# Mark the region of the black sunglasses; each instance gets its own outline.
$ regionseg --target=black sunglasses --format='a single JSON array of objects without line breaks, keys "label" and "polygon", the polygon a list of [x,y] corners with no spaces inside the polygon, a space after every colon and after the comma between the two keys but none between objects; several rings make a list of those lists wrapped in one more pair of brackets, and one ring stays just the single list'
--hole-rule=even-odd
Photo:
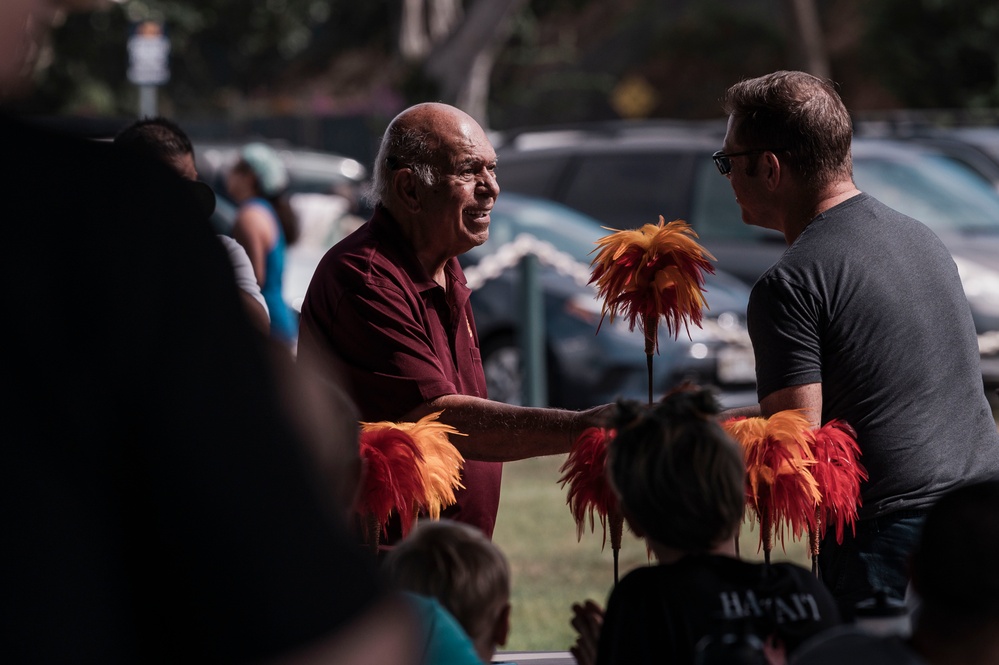
[{"label": "black sunglasses", "polygon": [[766,152],[779,152],[785,150],[782,148],[777,149],[756,149],[733,153],[725,153],[719,150],[712,154],[712,158],[719,172],[723,175],[728,175],[732,169],[730,158],[755,154],[760,154]]}]

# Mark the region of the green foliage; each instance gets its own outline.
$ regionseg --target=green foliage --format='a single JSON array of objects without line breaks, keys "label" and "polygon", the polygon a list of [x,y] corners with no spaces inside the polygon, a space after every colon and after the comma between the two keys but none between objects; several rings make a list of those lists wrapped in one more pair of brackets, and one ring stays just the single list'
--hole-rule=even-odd
[{"label": "green foliage", "polygon": [[882,0],[863,5],[868,22],[861,55],[874,74],[908,106],[920,108],[981,108],[999,106],[999,51],[996,40],[999,33],[999,5],[993,0],[962,0],[958,2],[938,0]]},{"label": "green foliage", "polygon": [[654,91],[655,101],[649,117],[709,118],[721,115],[718,100],[727,87],[741,78],[760,75],[786,66],[786,41],[765,3],[746,1],[739,3],[714,1],[667,4],[651,0],[632,0],[612,4],[578,3],[567,0],[536,0],[518,19],[513,37],[499,57],[493,79],[491,119],[494,127],[618,118],[612,99],[621,80],[640,79]]},{"label": "green foliage", "polygon": [[313,51],[330,52],[330,45],[342,47],[379,34],[365,29],[389,25],[386,3],[334,3],[330,0],[206,0],[198,3],[187,0],[131,0],[101,12],[71,15],[52,35],[53,61],[40,77],[30,110],[48,112],[126,113],[134,110],[135,91],[126,78],[127,59],[126,42],[131,22],[150,19],[164,22],[171,42],[171,79],[164,92],[178,110],[203,110],[226,107],[232,90],[248,93],[281,80],[293,64],[307,60]]}]

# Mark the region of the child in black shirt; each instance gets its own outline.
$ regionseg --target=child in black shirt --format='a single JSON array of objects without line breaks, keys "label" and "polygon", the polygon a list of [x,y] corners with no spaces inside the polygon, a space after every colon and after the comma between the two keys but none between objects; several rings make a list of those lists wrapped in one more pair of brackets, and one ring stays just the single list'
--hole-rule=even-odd
[{"label": "child in black shirt", "polygon": [[[616,438],[610,443],[608,470],[630,528],[644,538],[660,564],[631,571],[613,590],[605,614],[591,601],[573,607],[579,639],[571,651],[581,665],[717,662],[779,662],[806,638],[839,623],[839,613],[828,589],[805,569],[790,563],[763,564],[738,560],[734,543],[745,511],[745,468],[741,449],[722,429],[715,418],[719,409],[713,396],[706,390],[684,390],[668,396],[653,408],[630,403],[619,404]],[[740,652],[744,660],[735,660],[734,652]]]}]

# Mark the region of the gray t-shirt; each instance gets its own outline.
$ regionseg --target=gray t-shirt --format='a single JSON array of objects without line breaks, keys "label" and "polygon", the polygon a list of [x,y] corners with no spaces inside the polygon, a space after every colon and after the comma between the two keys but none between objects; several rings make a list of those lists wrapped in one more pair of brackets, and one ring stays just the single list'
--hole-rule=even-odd
[{"label": "gray t-shirt", "polygon": [[758,392],[761,399],[779,389],[811,383],[822,383],[823,422],[841,418],[857,430],[863,463],[871,478],[862,487],[861,519],[905,509],[929,507],[941,494],[955,487],[999,472],[999,435],[983,390],[976,331],[956,267],[946,248],[927,226],[891,209],[863,193],[817,216],[772,268],[753,286],[747,320],[756,355]]}]

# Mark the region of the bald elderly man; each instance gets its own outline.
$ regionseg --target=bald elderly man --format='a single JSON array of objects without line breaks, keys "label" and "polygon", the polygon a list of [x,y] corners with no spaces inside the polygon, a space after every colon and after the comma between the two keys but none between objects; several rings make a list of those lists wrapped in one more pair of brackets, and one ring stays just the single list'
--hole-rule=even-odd
[{"label": "bald elderly man", "polygon": [[487,399],[478,338],[465,279],[456,257],[488,240],[490,213],[500,192],[496,171],[496,153],[481,127],[466,113],[445,104],[427,103],[410,107],[395,118],[386,130],[375,163],[373,189],[375,212],[366,224],[331,249],[318,266],[303,302],[298,359],[332,377],[344,376],[365,421],[413,421],[431,412],[444,411],[440,419],[467,435],[451,439],[467,460],[458,501],[444,516],[477,526],[491,537],[498,507],[502,462],[566,452],[583,428],[601,423],[602,406],[581,412],[512,406]]}]

